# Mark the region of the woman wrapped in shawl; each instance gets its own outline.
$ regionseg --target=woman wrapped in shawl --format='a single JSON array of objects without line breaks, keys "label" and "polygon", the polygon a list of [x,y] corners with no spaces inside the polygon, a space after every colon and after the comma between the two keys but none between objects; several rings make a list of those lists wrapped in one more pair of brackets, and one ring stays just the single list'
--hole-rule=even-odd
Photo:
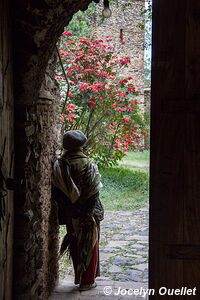
[{"label": "woman wrapped in shawl", "polygon": [[86,156],[81,149],[87,140],[86,136],[79,130],[70,130],[65,133],[63,137],[63,147],[65,150],[64,154],[54,163],[53,177],[54,193],[54,198],[62,208],[58,210],[60,224],[66,224],[67,232],[61,245],[60,253],[61,257],[67,251],[72,259],[75,276],[75,284],[80,284],[79,288],[81,291],[90,289],[96,286],[95,279],[99,274],[99,238],[100,222],[103,218],[104,213],[102,205],[99,198],[99,191],[102,186],[97,166],[94,161]]}]

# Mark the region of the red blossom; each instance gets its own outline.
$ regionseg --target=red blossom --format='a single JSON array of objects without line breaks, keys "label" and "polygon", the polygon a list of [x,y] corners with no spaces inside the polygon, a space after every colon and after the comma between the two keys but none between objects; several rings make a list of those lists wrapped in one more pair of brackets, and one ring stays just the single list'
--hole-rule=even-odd
[{"label": "red blossom", "polygon": [[111,39],[108,35],[106,38],[106,42],[111,42],[112,41],[112,37]]},{"label": "red blossom", "polygon": [[99,76],[100,78],[107,77],[107,73],[104,71],[103,71],[99,73]]},{"label": "red blossom", "polygon": [[95,108],[96,106],[96,99],[95,98],[91,98],[88,102],[88,106],[91,108]]},{"label": "red blossom", "polygon": [[135,133],[135,138],[138,139],[140,138],[140,135],[136,134]]},{"label": "red blossom", "polygon": [[72,33],[68,31],[64,31],[62,34],[65,36],[72,36]]},{"label": "red blossom", "polygon": [[76,105],[72,104],[68,104],[66,109],[69,111],[73,111],[77,108]]},{"label": "red blossom", "polygon": [[60,55],[66,55],[67,53],[67,51],[62,49],[60,50],[59,51]]},{"label": "red blossom", "polygon": [[121,79],[118,83],[118,84],[122,84],[126,83],[130,80],[129,77],[127,78]]},{"label": "red blossom", "polygon": [[68,40],[69,45],[70,44],[74,44],[75,42],[72,40]]},{"label": "red blossom", "polygon": [[88,82],[80,82],[81,85],[87,87],[91,84]]},{"label": "red blossom", "polygon": [[122,143],[122,138],[119,138],[114,141],[117,143]]},{"label": "red blossom", "polygon": [[129,106],[130,107],[126,107],[125,109],[126,111],[130,111],[134,110],[134,108]]},{"label": "red blossom", "polygon": [[69,90],[68,95],[69,97],[73,97],[73,93],[70,91]]},{"label": "red blossom", "polygon": [[94,86],[90,86],[90,89],[94,92],[98,92],[102,89],[100,87]]},{"label": "red blossom", "polygon": [[120,112],[124,111],[124,108],[120,107],[116,107],[116,110]]},{"label": "red blossom", "polygon": [[126,117],[124,119],[123,117],[123,121],[126,123],[129,122],[131,118],[130,117]]},{"label": "red blossom", "polygon": [[105,87],[105,82],[98,82],[94,84],[89,86],[90,89],[95,92],[99,92],[104,85]]},{"label": "red blossom", "polygon": [[116,77],[110,76],[109,74],[109,78],[112,80],[116,80]]},{"label": "red blossom", "polygon": [[82,79],[83,73],[80,73],[76,75],[79,79]]},{"label": "red blossom", "polygon": [[87,73],[94,71],[93,70],[89,68],[87,69],[85,69],[84,72]]},{"label": "red blossom", "polygon": [[63,80],[62,76],[55,76],[55,79],[58,80]]},{"label": "red blossom", "polygon": [[118,61],[122,64],[120,65],[126,65],[124,64],[130,63],[130,57],[126,57],[121,59]]},{"label": "red blossom", "polygon": [[85,38],[81,38],[79,39],[80,43],[88,43],[89,39]]},{"label": "red blossom", "polygon": [[135,91],[135,88],[133,87],[128,87],[127,90],[133,92]]},{"label": "red blossom", "polygon": [[76,57],[74,61],[75,63],[83,59],[83,55],[80,55]]},{"label": "red blossom", "polygon": [[109,87],[115,87],[115,84],[111,83],[109,83]]},{"label": "red blossom", "polygon": [[101,87],[105,86],[105,82],[98,82],[94,85],[100,87]]},{"label": "red blossom", "polygon": [[80,86],[79,89],[79,91],[86,91],[88,89],[84,86]]},{"label": "red blossom", "polygon": [[119,97],[125,97],[126,95],[126,93],[122,92],[121,92],[116,95]]},{"label": "red blossom", "polygon": [[70,122],[73,122],[75,119],[75,114],[70,112],[68,118],[66,119]]},{"label": "red blossom", "polygon": [[116,105],[118,104],[114,103],[113,102],[112,107],[116,108],[118,106]]}]

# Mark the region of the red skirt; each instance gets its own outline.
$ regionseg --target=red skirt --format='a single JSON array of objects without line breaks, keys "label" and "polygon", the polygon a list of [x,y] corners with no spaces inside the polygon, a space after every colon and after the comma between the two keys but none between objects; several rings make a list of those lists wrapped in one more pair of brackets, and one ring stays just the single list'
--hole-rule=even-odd
[{"label": "red skirt", "polygon": [[75,277],[75,284],[89,285],[94,283],[96,277],[100,276],[99,257],[99,237],[100,227],[98,223],[93,218],[89,218],[86,220],[83,219],[79,220],[76,219],[75,225],[73,220],[71,226],[67,226],[67,232],[71,231],[70,234],[71,238],[70,245],[70,256],[72,259],[74,269]]}]

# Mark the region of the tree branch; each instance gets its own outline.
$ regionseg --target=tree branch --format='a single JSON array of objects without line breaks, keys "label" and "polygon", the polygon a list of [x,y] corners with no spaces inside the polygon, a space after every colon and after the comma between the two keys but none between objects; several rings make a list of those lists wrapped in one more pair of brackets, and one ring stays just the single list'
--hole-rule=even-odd
[{"label": "tree branch", "polygon": [[67,84],[67,90],[65,99],[61,112],[62,114],[64,110],[65,110],[68,98],[69,93],[70,85],[69,81],[66,75],[62,60],[57,46],[56,44],[56,50],[59,60],[60,65],[62,69],[63,74]]}]

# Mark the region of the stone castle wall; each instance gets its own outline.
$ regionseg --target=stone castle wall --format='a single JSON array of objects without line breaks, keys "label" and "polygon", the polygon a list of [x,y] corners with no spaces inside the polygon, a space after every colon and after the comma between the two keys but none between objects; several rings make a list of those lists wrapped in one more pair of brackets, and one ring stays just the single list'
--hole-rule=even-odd
[{"label": "stone castle wall", "polygon": [[102,12],[103,4],[101,0],[99,4],[98,3],[95,17],[93,20],[94,31],[96,36],[100,37],[105,40],[107,35],[113,39],[113,43],[116,52],[120,52],[124,56],[130,56],[131,62],[128,68],[122,69],[121,71],[123,75],[128,77],[131,76],[134,78],[133,81],[137,90],[143,93],[144,83],[144,20],[145,0],[138,0],[134,1],[128,0],[119,0],[117,1],[110,1],[110,8],[112,12],[112,16],[102,21]]}]

